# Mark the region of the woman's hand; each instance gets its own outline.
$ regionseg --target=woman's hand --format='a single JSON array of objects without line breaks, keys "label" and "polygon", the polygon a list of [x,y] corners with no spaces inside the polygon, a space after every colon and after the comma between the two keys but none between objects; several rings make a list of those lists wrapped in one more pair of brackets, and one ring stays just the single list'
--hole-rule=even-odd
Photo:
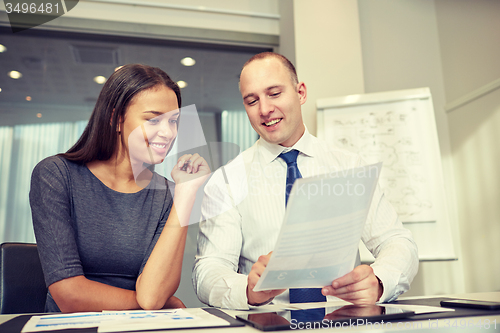
[{"label": "woman's hand", "polygon": [[173,179],[175,183],[174,206],[171,213],[177,214],[178,222],[174,219],[166,221],[169,226],[169,221],[177,226],[177,222],[183,227],[188,225],[190,216],[196,197],[196,193],[200,187],[207,179],[210,173],[210,169],[205,159],[198,154],[184,154],[178,161],[171,173]]},{"label": "woman's hand", "polygon": [[177,163],[174,167],[171,173],[172,178],[176,184],[176,186],[180,185],[191,188],[196,191],[206,180],[210,174],[211,171],[209,166],[205,159],[196,153],[195,155],[186,154],[179,158]]}]

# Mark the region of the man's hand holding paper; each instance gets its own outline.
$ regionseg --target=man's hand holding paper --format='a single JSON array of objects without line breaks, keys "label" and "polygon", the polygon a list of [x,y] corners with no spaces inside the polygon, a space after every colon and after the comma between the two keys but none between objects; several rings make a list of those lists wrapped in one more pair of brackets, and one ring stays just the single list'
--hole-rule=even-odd
[{"label": "man's hand holding paper", "polygon": [[[342,171],[332,177],[328,175],[306,179],[298,179],[292,190],[283,225],[273,255],[261,256],[249,275],[247,294],[250,304],[260,304],[281,293],[283,288],[309,288],[322,287],[323,295],[332,295],[357,304],[372,304],[379,300],[381,287],[371,267],[364,265],[354,268],[358,250],[358,246],[381,168],[381,163]],[[258,294],[267,290],[268,294]]]},{"label": "man's hand holding paper", "polygon": [[[383,292],[383,288],[378,279],[373,272],[373,269],[367,265],[361,265],[356,267],[349,273],[333,281],[331,285],[325,286],[322,290],[322,294],[326,296],[328,295],[337,297],[343,300],[356,304],[374,304],[379,300]],[[257,305],[271,301],[274,297],[284,292],[285,289],[254,292],[253,289],[264,270],[270,258],[271,252],[267,255],[261,256],[258,261],[254,266],[248,277],[247,297],[250,305]]]},{"label": "man's hand holding paper", "polygon": [[333,281],[331,285],[327,286],[322,289],[322,294],[334,296],[349,302],[356,304],[374,304],[379,300],[383,292],[383,288],[378,279],[375,275],[372,268],[367,265],[361,265],[356,267],[349,273]]},{"label": "man's hand holding paper", "polygon": [[247,295],[249,305],[259,305],[264,304],[272,300],[276,296],[284,292],[286,289],[273,290],[259,291],[253,291],[253,289],[257,283],[264,271],[271,256],[272,252],[268,253],[270,254],[260,256],[258,260],[252,267],[252,269],[248,276]]}]

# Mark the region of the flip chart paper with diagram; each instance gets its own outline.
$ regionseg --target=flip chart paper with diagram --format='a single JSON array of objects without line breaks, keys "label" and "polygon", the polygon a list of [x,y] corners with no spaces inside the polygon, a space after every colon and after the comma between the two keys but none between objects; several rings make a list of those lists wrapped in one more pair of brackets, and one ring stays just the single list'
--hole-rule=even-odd
[{"label": "flip chart paper with diagram", "polygon": [[377,104],[348,105],[344,108],[338,108],[326,109],[323,118],[324,124],[329,130],[325,132],[325,140],[340,148],[357,153],[368,163],[383,161],[384,169],[380,176],[380,185],[389,201],[393,204],[402,222],[431,222],[437,220],[433,186],[435,182],[432,162],[436,147],[433,143],[434,137],[428,133],[428,99],[410,99]]},{"label": "flip chart paper with diagram", "polygon": [[271,258],[264,272],[254,289],[256,291],[291,288],[298,288],[321,287],[331,284],[333,280],[346,274],[353,269],[357,255],[359,242],[370,207],[373,195],[377,185],[382,163],[370,165],[341,171],[331,174],[308,178],[297,179],[291,191],[283,225]]}]

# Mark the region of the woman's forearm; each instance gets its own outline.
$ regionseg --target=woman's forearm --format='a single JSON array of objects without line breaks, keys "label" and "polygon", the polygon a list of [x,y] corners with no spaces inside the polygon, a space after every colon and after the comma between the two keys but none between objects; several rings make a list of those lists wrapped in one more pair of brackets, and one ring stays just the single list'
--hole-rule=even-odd
[{"label": "woman's forearm", "polygon": [[136,299],[136,292],[134,291],[115,287],[87,279],[83,275],[69,278],[58,281],[49,286],[49,290],[59,308],[63,312],[80,312],[91,311],[114,310],[118,310],[141,309]]},{"label": "woman's forearm", "polygon": [[137,299],[138,304],[144,309],[159,309],[163,307],[167,301],[176,291],[179,285],[181,276],[183,256],[188,228],[189,217],[194,203],[195,192],[182,188],[182,185],[178,185],[175,190],[174,201],[171,211],[161,234],[143,270],[136,283]]}]

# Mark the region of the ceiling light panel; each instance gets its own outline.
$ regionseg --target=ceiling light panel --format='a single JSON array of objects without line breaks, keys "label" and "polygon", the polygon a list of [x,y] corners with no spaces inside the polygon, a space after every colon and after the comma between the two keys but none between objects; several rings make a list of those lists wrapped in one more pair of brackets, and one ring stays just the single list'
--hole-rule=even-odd
[{"label": "ceiling light panel", "polygon": [[190,67],[188,66],[194,66],[196,63],[195,59],[194,59],[190,57],[186,57],[184,58],[180,61],[182,65]]},{"label": "ceiling light panel", "polygon": [[18,79],[22,77],[22,74],[20,72],[13,70],[8,73],[8,76],[12,78],[13,79]]},{"label": "ceiling light panel", "polygon": [[106,82],[106,78],[103,76],[96,76],[95,78],[94,76],[94,80],[93,78],[94,82],[95,82],[99,84],[104,84]]}]

